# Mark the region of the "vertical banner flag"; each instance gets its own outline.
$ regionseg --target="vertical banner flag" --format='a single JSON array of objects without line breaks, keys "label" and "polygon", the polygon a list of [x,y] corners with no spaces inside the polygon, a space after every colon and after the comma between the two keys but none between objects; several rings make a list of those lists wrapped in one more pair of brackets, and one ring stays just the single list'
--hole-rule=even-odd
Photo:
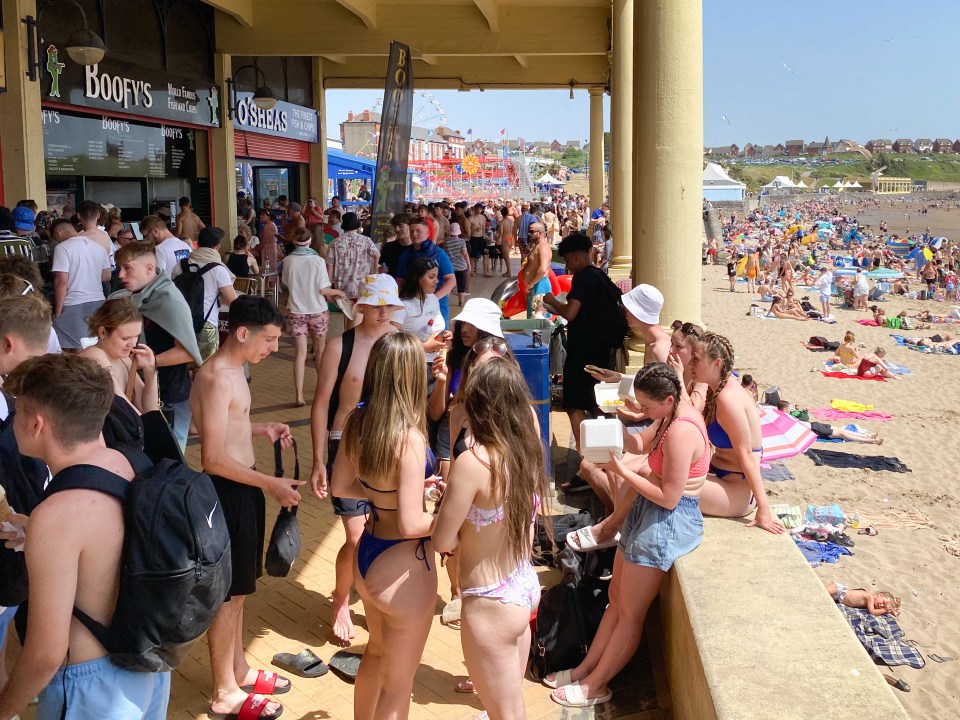
[{"label": "vertical banner flag", "polygon": [[403,210],[406,196],[408,156],[413,112],[414,84],[409,46],[392,41],[390,51],[382,108],[380,136],[372,208],[373,219],[371,236],[374,242],[385,242],[393,215]]}]

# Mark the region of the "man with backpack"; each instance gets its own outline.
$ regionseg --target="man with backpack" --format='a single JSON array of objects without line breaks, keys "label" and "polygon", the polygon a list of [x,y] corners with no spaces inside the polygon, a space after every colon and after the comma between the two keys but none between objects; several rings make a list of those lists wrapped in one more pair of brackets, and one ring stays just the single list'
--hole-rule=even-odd
[{"label": "man with backpack", "polygon": [[252,436],[264,436],[289,448],[293,442],[289,427],[280,423],[250,423],[251,394],[244,374],[243,363],[258,363],[277,350],[284,323],[283,316],[267,298],[242,295],[231,304],[229,316],[230,333],[223,345],[197,372],[190,401],[201,442],[201,463],[213,480],[230,534],[232,563],[232,581],[226,601],[209,629],[208,638],[214,686],[210,716],[274,718],[284,710],[280,704],[266,699],[262,695],[286,693],[290,688],[290,681],[274,674],[252,669],[243,658],[243,607],[245,596],[255,593],[257,580],[262,574],[265,533],[265,490],[283,507],[297,506],[301,498],[296,489],[303,481],[279,478],[256,470]]},{"label": "man with backpack", "polygon": [[125,534],[124,509],[120,501],[104,493],[86,489],[55,490],[64,473],[82,466],[84,472],[129,482],[136,473],[124,455],[104,447],[99,434],[115,393],[111,373],[88,358],[66,355],[47,355],[23,361],[7,379],[8,390],[18,398],[15,434],[22,453],[45,461],[53,474],[46,499],[32,511],[24,549],[30,580],[30,607],[24,646],[0,701],[0,719],[9,720],[39,694],[38,720],[103,717],[157,720],[165,719],[170,687],[170,672],[133,672],[112,664],[106,649],[83,624],[72,619],[77,609],[97,622],[109,625],[117,605]]},{"label": "man with backpack", "polygon": [[219,250],[224,234],[223,230],[217,227],[204,227],[199,233],[197,250],[193,251],[187,260],[181,260],[170,274],[175,284],[184,296],[190,308],[201,356],[205,362],[219,347],[219,309],[221,304],[228,306],[238,297],[233,285],[234,276],[223,263]]},{"label": "man with backpack", "polygon": [[157,272],[157,257],[153,245],[148,242],[133,242],[119,249],[116,255],[119,278],[125,289],[112,294],[110,298],[129,297],[143,316],[143,339],[156,356],[160,397],[164,410],[181,451],[185,450],[190,424],[190,412],[189,399],[191,382],[188,370],[190,363],[202,364],[190,306],[168,275]]}]

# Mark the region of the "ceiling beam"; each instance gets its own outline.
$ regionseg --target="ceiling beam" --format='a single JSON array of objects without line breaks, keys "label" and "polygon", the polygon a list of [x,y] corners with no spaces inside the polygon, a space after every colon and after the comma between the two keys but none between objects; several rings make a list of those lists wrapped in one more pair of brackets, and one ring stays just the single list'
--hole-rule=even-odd
[{"label": "ceiling beam", "polygon": [[420,60],[426,64],[432,66],[436,66],[440,60],[437,56],[433,55],[424,55],[422,56],[415,56],[414,59],[416,60]]},{"label": "ceiling beam", "polygon": [[235,20],[242,26],[246,28],[252,28],[254,19],[253,16],[253,0],[203,0],[206,4],[216,9],[221,11]]},{"label": "ceiling beam", "polygon": [[514,55],[515,60],[519,64],[522,69],[527,69],[528,65],[527,58],[522,55]]},{"label": "ceiling beam", "polygon": [[[223,14],[217,13],[216,36],[218,51],[230,54],[249,56],[301,55],[387,56],[393,39],[408,44],[417,55],[450,56],[475,55],[567,56],[604,54],[609,50],[608,12],[595,7],[567,6],[555,16],[550,33],[536,33],[529,30],[543,24],[543,9],[539,6],[499,7],[500,32],[492,32],[486,20],[472,5],[436,5],[397,3],[379,4],[376,9],[376,27],[365,27],[357,16],[338,3],[319,4],[314,0],[285,0],[283,13],[257,13],[255,30],[244,28]],[[316,17],[324,31],[318,32],[316,23],[290,23],[289,17]],[[357,5],[362,0],[348,0]],[[448,32],[453,26],[458,32]],[[564,37],[562,44],[555,40]]]},{"label": "ceiling beam", "polygon": [[349,59],[346,55],[325,54],[325,55],[320,56],[329,61],[339,65],[343,65],[347,63]]},{"label": "ceiling beam", "polygon": [[476,6],[480,11],[484,17],[488,25],[489,30],[494,33],[499,32],[499,18],[496,0],[474,0]]},{"label": "ceiling beam", "polygon": [[372,30],[376,29],[377,15],[377,4],[376,0],[335,0],[342,6],[359,18],[367,29]]}]

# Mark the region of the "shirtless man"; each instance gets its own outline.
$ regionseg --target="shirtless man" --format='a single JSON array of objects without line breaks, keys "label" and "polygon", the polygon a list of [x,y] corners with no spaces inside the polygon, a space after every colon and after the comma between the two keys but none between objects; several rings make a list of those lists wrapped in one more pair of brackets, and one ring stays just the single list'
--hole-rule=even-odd
[{"label": "shirtless man", "polygon": [[522,267],[521,274],[525,289],[526,295],[527,319],[532,318],[535,308],[539,305],[543,296],[551,293],[551,286],[548,275],[552,258],[552,249],[545,240],[546,235],[545,226],[541,223],[537,222],[531,224],[528,229],[528,252],[526,261]]},{"label": "shirtless man", "polygon": [[243,604],[246,596],[255,593],[257,580],[262,574],[262,559],[265,535],[265,490],[283,507],[297,506],[301,498],[296,486],[304,483],[256,471],[252,436],[262,436],[285,447],[293,445],[289,427],[280,423],[250,423],[251,394],[244,373],[244,363],[258,363],[277,350],[285,319],[267,298],[244,295],[230,305],[229,318],[230,333],[221,348],[197,370],[190,398],[190,404],[201,441],[201,461],[204,471],[209,474],[217,491],[231,539],[232,583],[226,600],[207,633],[214,687],[210,713],[237,713],[245,703],[259,708],[259,718],[276,718],[282,711],[282,705],[243,689],[253,687],[262,694],[278,694],[289,688],[290,680],[249,668],[243,649]]},{"label": "shirtless man", "polygon": [[501,209],[501,219],[497,227],[497,231],[496,242],[506,265],[506,272],[503,273],[503,277],[512,277],[510,253],[514,240],[514,233],[515,221],[510,212],[509,201],[507,206]]},{"label": "shirtless man", "polygon": [[484,251],[486,219],[479,208],[467,208],[467,229],[469,236],[469,252],[472,263],[472,272],[475,277],[478,271],[478,261],[482,257],[484,276],[489,278],[492,274],[489,267],[490,259]]},{"label": "shirtless man", "polygon": [[190,199],[185,196],[179,199],[180,211],[176,217],[175,235],[179,238],[188,241],[196,246],[200,230],[206,227],[202,220],[193,212]]},{"label": "shirtless man", "polygon": [[[323,353],[318,374],[319,378],[311,411],[311,432],[314,462],[310,481],[314,494],[321,499],[327,497],[329,479],[340,442],[341,433],[347,417],[359,401],[366,365],[372,347],[380,337],[397,330],[391,322],[395,311],[402,308],[395,279],[388,275],[367,276],[361,287],[355,310],[363,316],[358,326],[328,341]],[[334,513],[340,517],[345,529],[346,538],[337,555],[335,567],[335,587],[332,598],[332,629],[338,643],[345,646],[355,635],[349,606],[355,553],[365,522],[365,511],[361,501],[331,496]],[[327,462],[323,462],[325,446],[327,451]]]},{"label": "shirtless man", "polygon": [[166,719],[171,673],[143,673],[122,669],[110,662],[107,651],[72,614],[75,606],[102,624],[109,625],[114,613],[119,585],[125,519],[120,501],[102,492],[77,489],[56,492],[57,480],[65,469],[83,465],[87,474],[102,473],[130,481],[136,473],[123,455],[104,446],[100,431],[115,394],[111,374],[92,360],[74,355],[46,355],[25,360],[7,378],[6,389],[18,398],[13,430],[22,453],[45,461],[53,475],[45,499],[31,512],[24,550],[29,576],[29,605],[26,642],[0,699],[0,718],[7,720],[24,711],[30,701],[39,694],[37,719],[106,717],[160,720]]}]

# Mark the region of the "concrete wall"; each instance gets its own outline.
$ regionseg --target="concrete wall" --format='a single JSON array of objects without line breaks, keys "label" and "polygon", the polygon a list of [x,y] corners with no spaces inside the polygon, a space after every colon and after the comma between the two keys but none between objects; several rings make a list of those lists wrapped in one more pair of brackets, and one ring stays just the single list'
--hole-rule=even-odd
[{"label": "concrete wall", "polygon": [[907,720],[906,713],[814,573],[788,535],[774,536],[737,520],[706,519],[703,543],[696,551],[678,561],[669,574],[660,598],[663,627],[663,648],[676,720],[722,720],[776,717],[780,720],[804,720],[822,717],[875,717],[887,720]]}]

